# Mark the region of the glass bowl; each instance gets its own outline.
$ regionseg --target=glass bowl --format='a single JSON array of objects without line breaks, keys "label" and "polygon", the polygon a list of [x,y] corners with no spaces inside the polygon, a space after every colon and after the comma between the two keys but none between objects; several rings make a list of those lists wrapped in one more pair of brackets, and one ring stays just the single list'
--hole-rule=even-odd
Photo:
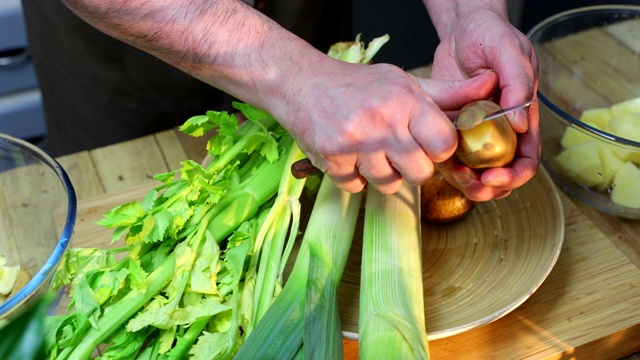
[{"label": "glass bowl", "polygon": [[540,100],[540,129],[542,145],[542,163],[557,185],[570,196],[603,212],[625,218],[640,219],[640,102],[640,6],[609,5],[584,7],[560,13],[545,20],[532,28],[527,34],[537,52],[540,64],[538,96]]},{"label": "glass bowl", "polygon": [[0,134],[0,256],[4,257],[5,267],[20,267],[16,281],[5,285],[3,292],[7,292],[6,286],[11,286],[9,294],[2,295],[0,306],[0,319],[11,319],[23,305],[34,301],[48,290],[51,278],[69,243],[75,223],[77,202],[74,189],[64,169],[51,157],[37,147],[23,140]]}]

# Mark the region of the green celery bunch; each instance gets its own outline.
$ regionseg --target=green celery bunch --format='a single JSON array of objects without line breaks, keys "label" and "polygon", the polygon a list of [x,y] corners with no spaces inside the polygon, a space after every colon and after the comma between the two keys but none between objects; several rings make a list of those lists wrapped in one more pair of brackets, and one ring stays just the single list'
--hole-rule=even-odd
[{"label": "green celery bunch", "polygon": [[210,111],[205,115],[192,117],[180,129],[187,134],[200,137],[212,129],[218,132],[207,143],[209,161],[205,166],[190,160],[182,162],[181,169],[155,176],[162,184],[147,193],[142,201],[125,203],[106,213],[99,224],[114,229],[112,242],[124,238],[125,246],[113,249],[72,249],[67,252],[52,281],[52,287],[70,286],[69,313],[46,317],[48,353],[50,359],[88,359],[100,347],[100,358],[179,359],[189,356],[194,359],[231,358],[283,286],[282,270],[298,231],[300,216],[299,200],[305,181],[292,178],[290,164],[303,157],[290,135],[267,113],[244,103],[233,103],[248,121],[242,127],[234,114]]}]

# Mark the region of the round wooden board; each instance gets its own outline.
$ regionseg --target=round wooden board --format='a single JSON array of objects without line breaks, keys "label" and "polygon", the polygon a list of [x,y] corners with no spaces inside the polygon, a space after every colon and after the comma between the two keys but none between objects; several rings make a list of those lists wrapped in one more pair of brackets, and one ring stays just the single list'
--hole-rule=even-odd
[{"label": "round wooden board", "polygon": [[[481,203],[465,218],[455,223],[444,225],[423,224],[423,269],[425,314],[428,338],[433,340],[450,336],[484,325],[505,315],[520,305],[540,286],[551,270],[558,258],[564,237],[564,219],[561,202],[557,191],[545,170],[541,168],[533,179],[504,199]],[[361,237],[356,235],[338,293],[338,305],[345,337],[357,340],[361,244]]]}]

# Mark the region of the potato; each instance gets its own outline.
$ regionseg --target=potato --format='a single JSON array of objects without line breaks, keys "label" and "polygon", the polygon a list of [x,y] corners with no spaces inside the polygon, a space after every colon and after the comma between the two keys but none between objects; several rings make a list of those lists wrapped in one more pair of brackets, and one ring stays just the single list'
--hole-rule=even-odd
[{"label": "potato", "polygon": [[609,124],[609,128],[612,133],[619,136],[633,141],[640,142],[640,112],[632,112],[616,117],[610,120]]},{"label": "potato", "polygon": [[638,190],[638,184],[640,184],[640,170],[637,166],[630,162],[625,162],[619,169],[615,176],[613,186],[611,193],[611,197],[614,202],[621,205],[636,209],[640,209],[640,193]]},{"label": "potato", "polygon": [[593,109],[588,109],[583,112],[580,118],[581,121],[594,127],[601,130],[605,130],[608,126],[609,121],[613,118],[613,114],[610,108],[591,108]]},{"label": "potato", "polygon": [[611,110],[613,117],[617,117],[622,116],[628,113],[635,112],[640,112],[640,96],[635,98],[629,99],[615,104],[611,106]]},{"label": "potato", "polygon": [[614,179],[614,187],[624,186],[629,184],[632,185],[636,185],[640,184],[640,170],[637,166],[630,162],[626,162],[622,164],[616,173]]},{"label": "potato", "polygon": [[582,143],[593,141],[596,139],[592,136],[587,134],[580,130],[571,127],[567,127],[567,128],[561,139],[561,144],[564,148],[568,148]]},{"label": "potato", "polygon": [[[610,121],[608,131],[610,133],[629,140],[640,142],[640,113],[630,112],[614,118]],[[613,151],[623,160],[627,161],[631,161],[637,164],[640,164],[640,152],[636,152],[625,148],[612,146]]]},{"label": "potato", "polygon": [[25,269],[21,267],[17,277],[16,281],[13,286],[11,293],[9,296],[13,296],[28,283],[31,279],[32,278],[30,274]]},{"label": "potato", "polygon": [[506,116],[487,121],[483,121],[485,115],[500,110],[500,106],[492,101],[481,100],[467,104],[462,108],[455,119],[455,123],[458,130],[458,146],[455,154],[461,162],[473,169],[481,169],[506,166],[513,160],[516,151],[517,137]]},{"label": "potato", "polygon": [[11,292],[20,272],[20,266],[10,266],[2,265],[0,268],[0,295],[6,295]]},{"label": "potato", "polygon": [[[592,108],[584,111],[580,117],[580,121],[597,129],[607,131],[609,126],[609,122],[613,117],[610,108]],[[566,148],[585,142],[592,141],[597,138],[573,127],[567,127],[561,139],[561,145]]]},{"label": "potato", "polygon": [[602,167],[603,175],[603,182],[598,188],[598,190],[604,190],[608,188],[613,184],[615,175],[619,169],[624,163],[615,153],[612,149],[613,146],[603,143],[597,143],[598,148],[600,155]]},{"label": "potato", "polygon": [[[634,208],[640,208],[640,194],[637,190],[637,185],[640,181],[640,152],[605,142],[589,136],[574,128],[568,126],[560,142],[564,150],[554,160],[553,164],[568,178],[580,185],[602,191],[609,191],[612,201],[621,205]],[[585,110],[580,117],[581,121],[596,128],[617,136],[636,142],[640,141],[640,96],[613,105],[609,108],[594,108]]]},{"label": "potato", "polygon": [[476,202],[469,199],[459,190],[445,180],[441,173],[436,172],[433,177],[421,186],[421,218],[426,222],[437,224],[451,223],[462,218],[476,206]]},{"label": "potato", "polygon": [[583,186],[590,187],[601,186],[604,180],[603,167],[599,150],[596,141],[591,141],[572,146],[562,151],[555,159],[554,164],[570,179],[576,183]]}]

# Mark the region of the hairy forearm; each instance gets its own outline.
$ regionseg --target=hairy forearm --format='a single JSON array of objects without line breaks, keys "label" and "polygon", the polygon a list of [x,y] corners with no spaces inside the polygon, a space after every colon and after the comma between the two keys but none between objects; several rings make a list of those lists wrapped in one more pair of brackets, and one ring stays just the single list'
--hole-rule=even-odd
[{"label": "hairy forearm", "polygon": [[423,0],[423,1],[429,12],[433,24],[440,38],[442,38],[456,21],[462,12],[471,11],[478,8],[483,8],[490,9],[508,18],[507,5],[506,0]]},{"label": "hairy forearm", "polygon": [[250,101],[257,106],[262,106],[269,102],[270,98],[283,91],[287,76],[303,66],[297,59],[303,57],[320,60],[325,56],[311,46],[254,9],[237,0],[152,0],[62,0],[65,4],[86,21],[105,33],[141,49],[202,80],[245,101]]}]

